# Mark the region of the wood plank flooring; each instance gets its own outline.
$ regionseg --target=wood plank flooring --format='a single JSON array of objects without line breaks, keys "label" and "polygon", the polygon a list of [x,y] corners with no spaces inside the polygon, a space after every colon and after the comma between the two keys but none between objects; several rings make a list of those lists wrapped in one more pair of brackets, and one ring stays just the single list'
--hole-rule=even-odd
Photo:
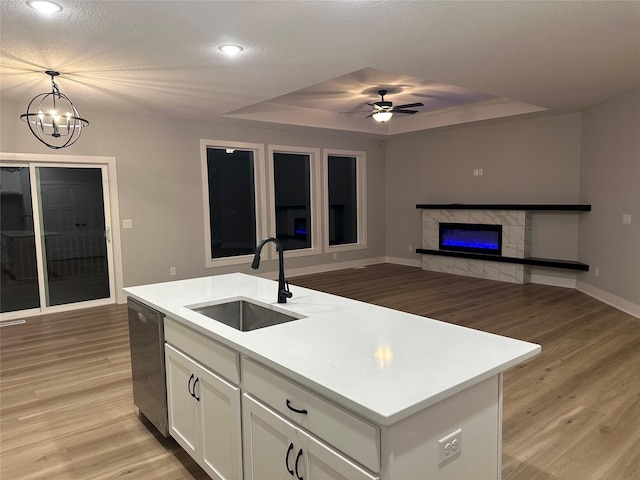
[{"label": "wood plank flooring", "polygon": [[[537,357],[506,372],[503,429],[503,480],[610,480],[640,480],[640,321],[574,290],[540,285],[516,285],[423,271],[416,268],[387,264],[292,278],[292,283],[437,319],[542,344],[543,351]],[[209,478],[172,439],[163,439],[145,419],[135,414],[132,399],[126,305],[117,305],[27,319],[26,324],[0,328],[0,480],[113,479],[117,478],[177,480],[204,479]]]}]

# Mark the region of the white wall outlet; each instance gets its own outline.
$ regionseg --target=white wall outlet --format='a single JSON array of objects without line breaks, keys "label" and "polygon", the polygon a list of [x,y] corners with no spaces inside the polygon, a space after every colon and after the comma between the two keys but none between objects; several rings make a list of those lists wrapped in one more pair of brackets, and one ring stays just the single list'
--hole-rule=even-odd
[{"label": "white wall outlet", "polygon": [[338,259],[338,255],[339,254],[335,253],[333,255],[333,260],[337,260]]},{"label": "white wall outlet", "polygon": [[460,454],[462,450],[462,429],[460,428],[438,441],[438,465],[450,460]]},{"label": "white wall outlet", "polygon": [[474,172],[474,176],[479,176],[479,171],[478,169],[474,169],[473,174]]},{"label": "white wall outlet", "polygon": [[481,168],[479,169],[478,170],[478,176],[483,176],[483,169]]},{"label": "white wall outlet", "polygon": [[170,267],[170,274],[171,276],[175,276],[177,273],[176,267]]},{"label": "white wall outlet", "polygon": [[133,227],[132,220],[133,219],[123,219],[122,221],[122,225],[123,229],[130,229]]},{"label": "white wall outlet", "polygon": [[596,266],[594,269],[594,273],[597,278],[599,275],[599,267]]},{"label": "white wall outlet", "polygon": [[627,225],[631,225],[631,214],[623,214],[622,217],[622,223]]},{"label": "white wall outlet", "polygon": [[408,245],[408,250],[409,252],[413,252],[414,250],[412,245]]}]

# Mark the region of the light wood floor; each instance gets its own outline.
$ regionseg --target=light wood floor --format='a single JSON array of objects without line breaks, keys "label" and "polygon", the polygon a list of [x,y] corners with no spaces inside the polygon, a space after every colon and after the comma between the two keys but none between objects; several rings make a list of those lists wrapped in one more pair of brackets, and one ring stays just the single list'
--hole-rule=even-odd
[{"label": "light wood floor", "polygon": [[[607,480],[640,479],[640,321],[574,290],[538,285],[516,285],[422,271],[415,268],[387,264],[289,279],[291,283],[541,344],[543,349],[539,356],[505,373],[503,436],[503,480]],[[135,415],[132,400],[126,306],[119,305],[31,318],[23,325],[0,328],[0,480],[114,479],[118,478],[175,480],[208,478],[172,440],[160,437],[149,423]]]}]

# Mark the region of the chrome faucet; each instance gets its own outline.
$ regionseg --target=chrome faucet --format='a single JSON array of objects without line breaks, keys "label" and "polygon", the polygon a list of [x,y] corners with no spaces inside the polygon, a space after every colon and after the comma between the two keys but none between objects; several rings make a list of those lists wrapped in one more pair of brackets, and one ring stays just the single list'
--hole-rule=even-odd
[{"label": "chrome faucet", "polygon": [[293,295],[289,290],[288,282],[285,280],[284,271],[284,257],[282,245],[275,237],[268,237],[260,242],[256,248],[256,252],[251,267],[253,269],[258,269],[260,262],[260,253],[265,244],[271,242],[275,243],[278,254],[279,265],[278,286],[278,296],[277,303],[287,303],[287,298],[291,298]]}]

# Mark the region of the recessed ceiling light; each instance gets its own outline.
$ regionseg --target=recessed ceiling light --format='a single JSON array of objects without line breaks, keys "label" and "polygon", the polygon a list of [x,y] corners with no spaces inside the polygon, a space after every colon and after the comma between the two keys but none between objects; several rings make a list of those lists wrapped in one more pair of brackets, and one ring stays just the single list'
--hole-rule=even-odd
[{"label": "recessed ceiling light", "polygon": [[29,6],[41,13],[48,14],[58,12],[62,10],[61,6],[51,1],[45,0],[34,0],[27,2]]},{"label": "recessed ceiling light", "polygon": [[220,45],[218,48],[219,50],[227,55],[232,56],[237,54],[243,51],[243,47],[233,44],[223,44],[225,45]]}]

